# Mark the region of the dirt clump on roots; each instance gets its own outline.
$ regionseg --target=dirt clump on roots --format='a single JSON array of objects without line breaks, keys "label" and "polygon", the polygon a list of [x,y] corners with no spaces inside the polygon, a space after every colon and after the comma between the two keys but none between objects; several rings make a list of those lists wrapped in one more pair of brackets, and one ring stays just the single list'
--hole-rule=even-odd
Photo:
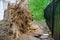
[{"label": "dirt clump on roots", "polygon": [[8,7],[9,12],[10,16],[10,20],[12,24],[15,23],[18,27],[20,31],[24,33],[28,30],[29,30],[30,24],[29,24],[32,20],[32,15],[29,11],[29,10],[21,8],[19,4],[17,4],[14,6],[9,4]]},{"label": "dirt clump on roots", "polygon": [[[30,23],[33,22],[33,20],[32,17],[34,16],[31,14],[31,12],[28,10],[28,8],[22,7],[22,5],[21,4],[23,3],[21,1],[18,3],[15,4],[15,5],[8,3],[8,8],[5,10],[5,12],[4,12],[4,19],[2,21],[5,21],[5,22],[2,23],[2,24],[5,23],[6,24],[8,22],[9,24],[3,26],[4,27],[6,26],[6,28],[4,28],[4,29],[9,30],[10,30],[5,32],[5,33],[8,35],[4,36],[4,38],[2,38],[3,40],[30,40],[30,39],[33,40],[35,37],[34,36],[37,35],[37,36],[40,35],[40,33],[42,33],[42,30],[39,27],[36,28],[36,27],[33,27],[33,25]],[[10,26],[7,28],[7,26]],[[3,30],[3,28],[0,29]],[[38,40],[38,38],[35,39]],[[8,32],[8,33],[6,33],[6,32]],[[8,21],[6,22],[6,21]],[[32,36],[32,35],[34,35]],[[31,38],[29,39],[29,38]],[[2,26],[1,26],[2,27]],[[40,40],[40,39],[39,40]]]}]

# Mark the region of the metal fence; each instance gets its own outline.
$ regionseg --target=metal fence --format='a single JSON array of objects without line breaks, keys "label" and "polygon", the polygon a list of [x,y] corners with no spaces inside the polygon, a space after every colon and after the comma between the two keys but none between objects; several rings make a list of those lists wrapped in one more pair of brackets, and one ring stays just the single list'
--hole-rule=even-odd
[{"label": "metal fence", "polygon": [[46,22],[50,29],[52,33],[52,37],[53,36],[55,40],[60,40],[59,37],[60,39],[60,30],[59,32],[60,28],[60,1],[58,0],[54,0],[45,8],[44,12],[44,16],[46,20]]}]

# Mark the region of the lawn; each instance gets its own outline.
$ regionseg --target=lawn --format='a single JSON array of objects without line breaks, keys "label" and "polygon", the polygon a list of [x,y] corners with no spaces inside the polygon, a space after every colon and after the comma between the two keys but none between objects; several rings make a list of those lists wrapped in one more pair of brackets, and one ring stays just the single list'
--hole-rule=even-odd
[{"label": "lawn", "polygon": [[30,7],[29,5],[29,10],[31,11],[33,15],[33,19],[36,20],[44,20],[44,10],[46,7],[52,0],[29,0],[30,4],[29,2]]}]

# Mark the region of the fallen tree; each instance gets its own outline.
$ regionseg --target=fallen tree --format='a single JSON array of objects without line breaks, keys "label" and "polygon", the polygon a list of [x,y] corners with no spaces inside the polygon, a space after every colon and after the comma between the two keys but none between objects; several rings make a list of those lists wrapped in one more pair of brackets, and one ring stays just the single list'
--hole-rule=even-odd
[{"label": "fallen tree", "polygon": [[[20,0],[15,4],[8,3],[8,8],[5,11],[4,13],[6,14],[4,15],[4,19],[3,19],[4,21],[8,21],[9,22],[9,27],[8,28],[6,27],[7,29],[6,30],[9,30],[7,34],[9,34],[2,38],[3,40],[30,40],[31,39],[31,40],[40,40],[40,39],[38,39],[41,35],[44,32],[39,27],[36,26],[35,28],[31,23],[31,22],[33,22],[33,19],[32,19],[33,16],[30,11],[28,10],[28,8],[24,2],[25,2],[25,0]],[[38,36],[38,38],[34,39],[35,37],[34,36]],[[24,5],[25,5],[25,6]],[[6,25],[5,25],[6,26]],[[2,27],[2,26],[1,26]],[[3,27],[4,27],[4,26]],[[5,29],[5,28],[4,28]],[[3,30],[3,29],[2,29]],[[10,30],[9,29],[10,29]],[[6,32],[7,32],[7,31]]]}]

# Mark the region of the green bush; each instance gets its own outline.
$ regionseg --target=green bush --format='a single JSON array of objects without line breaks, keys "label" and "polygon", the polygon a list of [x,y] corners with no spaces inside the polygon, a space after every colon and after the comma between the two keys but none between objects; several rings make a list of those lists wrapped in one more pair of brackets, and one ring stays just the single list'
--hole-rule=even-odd
[{"label": "green bush", "polygon": [[29,8],[33,15],[34,15],[33,18],[35,20],[44,20],[44,10],[47,5],[52,1],[50,0],[29,0],[30,4]]}]

